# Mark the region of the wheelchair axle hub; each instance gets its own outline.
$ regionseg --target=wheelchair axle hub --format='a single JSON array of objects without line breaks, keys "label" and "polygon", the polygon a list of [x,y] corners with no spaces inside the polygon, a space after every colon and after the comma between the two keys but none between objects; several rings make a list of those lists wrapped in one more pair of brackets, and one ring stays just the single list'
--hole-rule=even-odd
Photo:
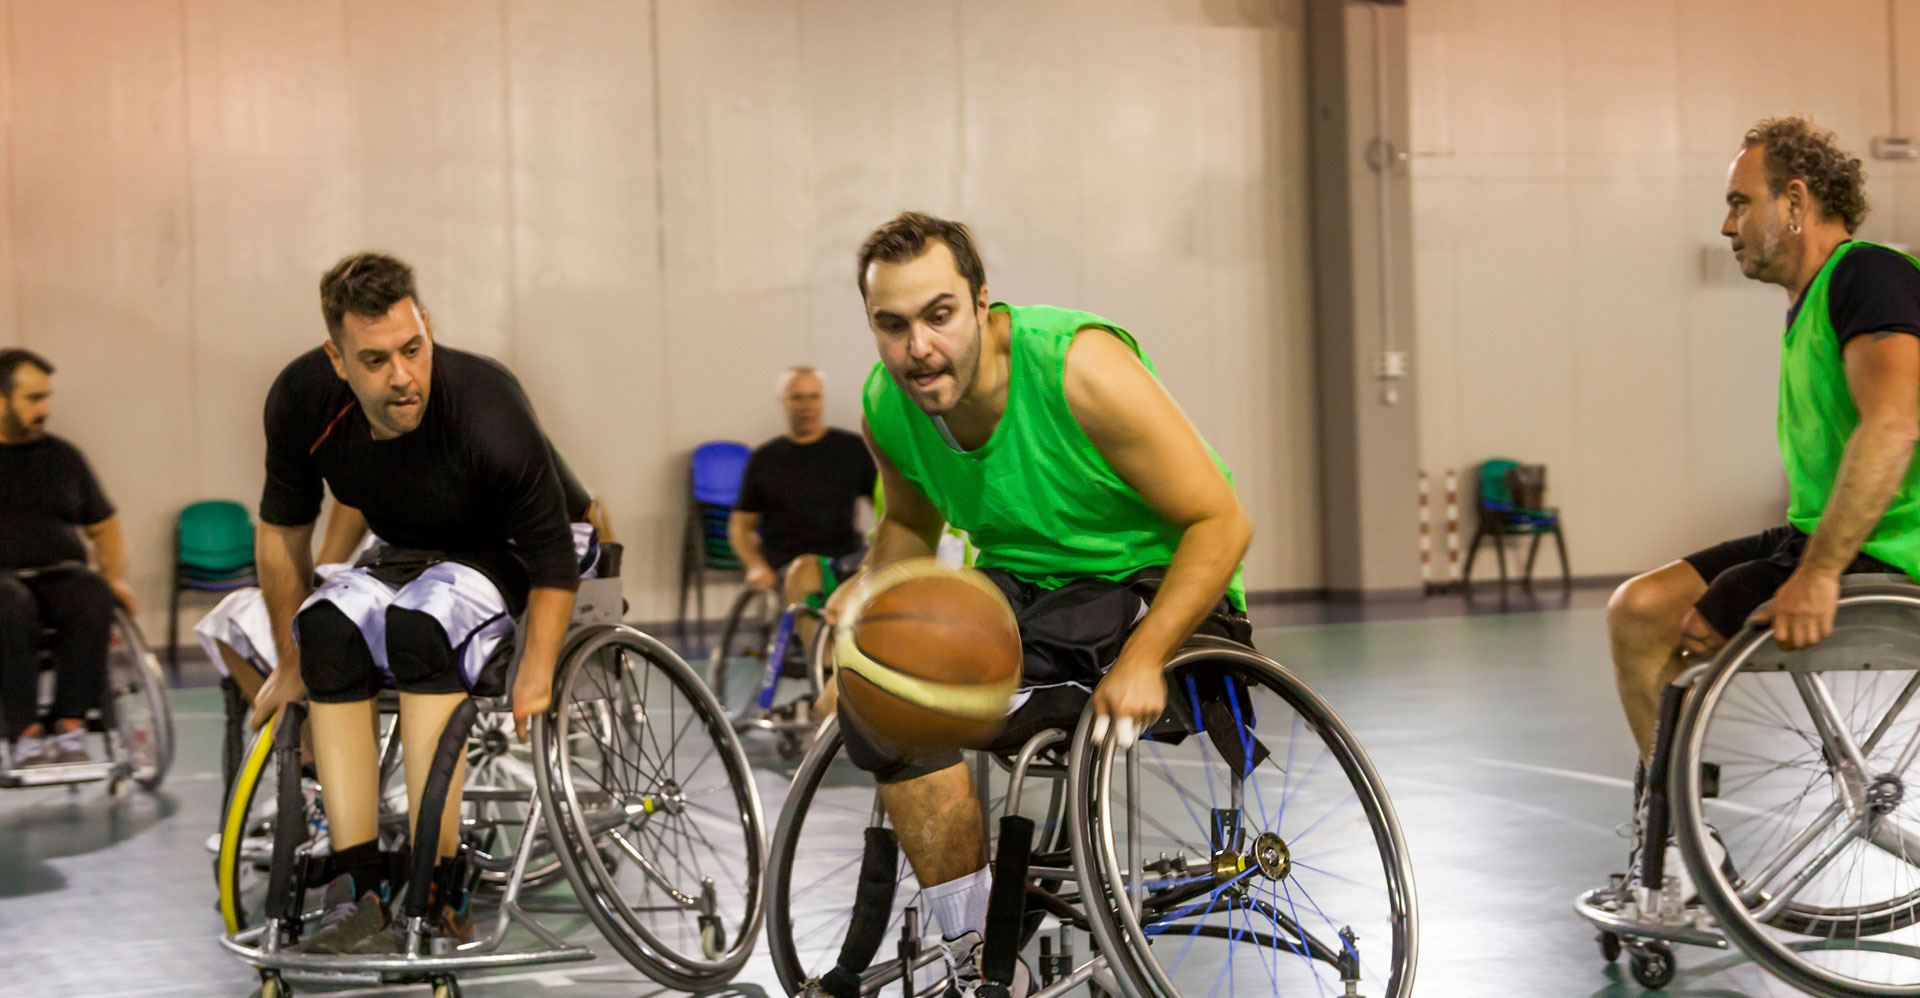
[{"label": "wheelchair axle hub", "polygon": [[1900,778],[1891,774],[1884,774],[1875,778],[1866,788],[1865,799],[1867,806],[1877,814],[1888,814],[1904,800],[1904,783]]},{"label": "wheelchair axle hub", "polygon": [[1287,845],[1278,834],[1268,831],[1257,836],[1252,845],[1252,859],[1265,877],[1276,881],[1285,879],[1291,871],[1291,860],[1290,851]]}]

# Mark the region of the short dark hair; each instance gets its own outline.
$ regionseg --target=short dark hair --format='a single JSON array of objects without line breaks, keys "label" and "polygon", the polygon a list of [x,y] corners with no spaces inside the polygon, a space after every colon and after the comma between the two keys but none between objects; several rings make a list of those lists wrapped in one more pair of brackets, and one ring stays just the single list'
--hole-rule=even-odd
[{"label": "short dark hair", "polygon": [[424,313],[416,288],[412,266],[392,256],[375,252],[361,252],[340,260],[321,278],[320,291],[323,316],[330,335],[336,338],[342,333],[344,317],[349,314],[369,319],[384,316],[398,302],[411,298]]},{"label": "short dark hair", "polygon": [[868,292],[866,272],[870,264],[876,261],[899,264],[915,259],[926,251],[931,242],[940,242],[947,246],[954,258],[957,270],[967,279],[970,293],[976,300],[985,283],[984,268],[967,225],[919,212],[903,212],[873,231],[863,242],[858,253],[857,283],[864,301]]},{"label": "short dark hair", "polygon": [[1842,222],[1849,235],[1857,230],[1869,212],[1861,160],[1842,150],[1833,132],[1819,128],[1804,118],[1794,116],[1763,119],[1744,135],[1744,148],[1762,148],[1769,192],[1778,197],[1792,180],[1801,180],[1827,217]]},{"label": "short dark hair", "polygon": [[40,355],[23,348],[9,348],[0,351],[0,395],[11,396],[15,386],[15,374],[22,365],[30,365],[49,375],[55,372],[53,365]]}]

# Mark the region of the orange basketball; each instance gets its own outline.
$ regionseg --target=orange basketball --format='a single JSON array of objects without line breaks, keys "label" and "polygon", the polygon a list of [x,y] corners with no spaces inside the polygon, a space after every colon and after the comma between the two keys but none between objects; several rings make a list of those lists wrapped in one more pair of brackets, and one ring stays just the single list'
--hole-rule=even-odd
[{"label": "orange basketball", "polygon": [[1001,729],[1021,674],[1022,649],[1013,611],[1002,593],[981,573],[923,558],[894,563],[872,574],[851,597],[835,636],[835,662],[840,690],[839,707],[863,733],[888,748],[909,756],[983,744]]}]

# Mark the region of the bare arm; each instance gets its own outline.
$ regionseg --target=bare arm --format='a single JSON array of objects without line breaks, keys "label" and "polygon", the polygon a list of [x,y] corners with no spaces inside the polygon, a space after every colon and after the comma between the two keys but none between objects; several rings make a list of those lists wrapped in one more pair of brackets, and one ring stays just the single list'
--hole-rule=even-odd
[{"label": "bare arm", "polygon": [[550,703],[553,676],[560,647],[571,620],[575,597],[574,590],[554,588],[533,588],[530,592],[527,606],[523,648],[511,703],[520,740],[525,741],[527,718],[546,710]]},{"label": "bare arm", "polygon": [[874,439],[872,432],[863,419],[862,426],[863,434],[880,472],[885,499],[885,510],[876,527],[873,542],[863,564],[863,568],[876,568],[893,562],[915,557],[931,557],[937,549],[938,541],[946,521],[929,500],[900,473]]},{"label": "bare arm", "polygon": [[769,586],[773,577],[773,567],[766,561],[757,529],[761,519],[760,513],[735,510],[730,513],[728,524],[728,537],[734,551],[746,569],[750,584],[763,579]]},{"label": "bare arm", "polygon": [[82,529],[93,549],[100,573],[107,581],[117,597],[130,614],[137,611],[130,587],[126,584],[127,550],[124,532],[116,514],[93,524],[85,525]]},{"label": "bare arm", "polygon": [[1772,623],[1776,639],[1787,649],[1811,646],[1832,632],[1839,591],[1839,577],[1879,523],[1910,467],[1920,432],[1920,338],[1898,332],[1880,332],[1852,338],[1842,352],[1848,384],[1860,420],[1846,445],[1830,498],[1798,568],[1776,594],[1770,610],[1756,615],[1757,621]]},{"label": "bare arm", "polygon": [[[1214,463],[1203,441],[1169,394],[1117,337],[1096,328],[1078,334],[1068,352],[1064,391],[1073,416],[1115,472],[1141,495],[1151,510],[1180,528],[1182,533],[1154,602],[1123,648],[1107,678],[1126,690],[1114,690],[1105,698],[1096,691],[1096,716],[1133,717],[1143,728],[1157,718],[1164,705],[1164,687],[1159,677],[1164,662],[1191,634],[1224,594],[1251,541],[1252,526],[1229,483]],[[1158,697],[1146,697],[1148,686]]]},{"label": "bare arm", "polygon": [[617,538],[603,500],[598,496],[593,496],[586,513],[587,520],[594,528],[600,543],[617,543]]},{"label": "bare arm", "polygon": [[369,526],[363,514],[356,508],[337,503],[328,516],[321,543],[320,550],[314,560],[319,564],[336,564],[348,561],[365,536]]},{"label": "bare arm", "polygon": [[287,528],[263,522],[258,527],[256,539],[256,569],[271,624],[277,656],[277,665],[255,697],[255,707],[250,723],[257,728],[286,703],[305,695],[298,647],[291,634],[291,624],[301,605],[310,593],[313,568],[312,545],[313,523]]}]

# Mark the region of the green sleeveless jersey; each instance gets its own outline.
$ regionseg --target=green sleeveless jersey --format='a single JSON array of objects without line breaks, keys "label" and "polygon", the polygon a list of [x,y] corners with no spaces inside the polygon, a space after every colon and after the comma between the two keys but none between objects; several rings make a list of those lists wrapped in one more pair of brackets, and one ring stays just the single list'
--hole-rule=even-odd
[{"label": "green sleeveless jersey", "polygon": [[[1117,475],[1072,417],[1064,391],[1065,356],[1076,332],[1090,326],[1109,330],[1129,346],[1157,379],[1152,362],[1129,333],[1090,313],[1045,306],[1014,307],[995,302],[991,309],[1008,314],[1011,324],[1010,378],[1006,409],[990,438],[977,449],[962,452],[949,444],[938,426],[898,387],[882,363],[873,367],[863,389],[864,413],[873,436],[896,469],[931,501],[949,523],[966,531],[977,550],[977,566],[1000,569],[1042,588],[1056,588],[1078,578],[1122,579],[1142,569],[1169,565],[1182,530],[1154,512],[1137,492]],[[1241,573],[1237,568],[1227,594],[1234,608],[1246,608]],[[1215,463],[1231,484],[1231,473],[1209,447]]]},{"label": "green sleeveless jersey", "polygon": [[[1846,446],[1860,419],[1849,389],[1837,335],[1830,319],[1828,296],[1830,280],[1839,262],[1852,250],[1871,244],[1856,241],[1839,245],[1808,287],[1783,336],[1777,422],[1778,441],[1790,488],[1788,523],[1810,535],[1816,530],[1831,497]],[[1910,465],[1886,512],[1861,548],[1861,552],[1886,562],[1920,580],[1920,464]]]}]

